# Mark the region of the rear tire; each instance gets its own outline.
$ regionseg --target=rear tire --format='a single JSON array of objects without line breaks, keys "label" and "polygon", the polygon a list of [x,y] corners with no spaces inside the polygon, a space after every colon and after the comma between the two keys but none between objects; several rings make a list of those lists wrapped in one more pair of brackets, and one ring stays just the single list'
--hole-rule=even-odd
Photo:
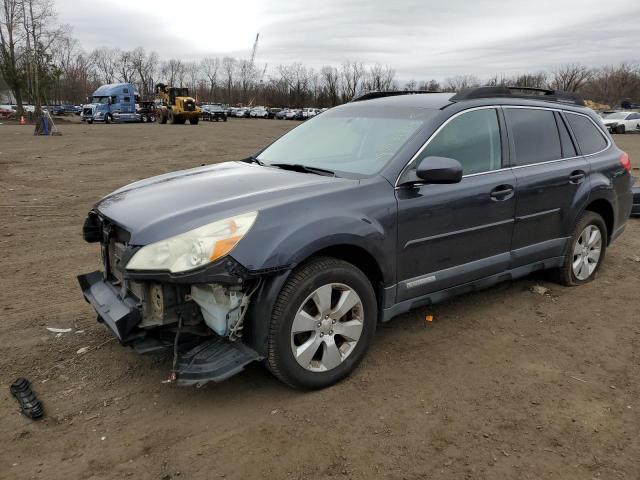
[{"label": "rear tire", "polygon": [[111,124],[113,119],[110,113],[105,116],[105,123],[107,124]]},{"label": "rear tire", "polygon": [[199,118],[197,117],[193,118],[190,119],[190,124],[193,125],[198,125],[199,122]]},{"label": "rear tire", "polygon": [[568,286],[575,286],[590,282],[594,279],[605,257],[608,240],[608,234],[606,224],[600,215],[591,211],[585,211],[577,222],[565,253],[565,260],[563,266],[558,269],[558,281],[562,284]]},{"label": "rear tire", "polygon": [[320,257],[302,265],[293,272],[279,294],[271,316],[268,339],[267,367],[279,379],[292,387],[306,389],[319,389],[333,385],[349,375],[358,365],[365,355],[374,335],[377,321],[377,302],[373,288],[367,277],[356,267],[344,261],[329,257]]},{"label": "rear tire", "polygon": [[626,130],[625,125],[620,125],[616,127],[616,133],[621,134],[625,134],[626,132]]}]

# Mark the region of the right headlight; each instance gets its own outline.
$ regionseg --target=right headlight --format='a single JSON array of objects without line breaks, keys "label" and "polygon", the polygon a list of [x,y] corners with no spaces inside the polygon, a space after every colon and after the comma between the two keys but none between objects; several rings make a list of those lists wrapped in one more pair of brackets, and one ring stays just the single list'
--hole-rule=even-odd
[{"label": "right headlight", "polygon": [[126,266],[127,270],[158,270],[179,273],[197,268],[212,262],[228,254],[250,229],[259,214],[255,211],[221,220],[143,247],[135,253]]}]

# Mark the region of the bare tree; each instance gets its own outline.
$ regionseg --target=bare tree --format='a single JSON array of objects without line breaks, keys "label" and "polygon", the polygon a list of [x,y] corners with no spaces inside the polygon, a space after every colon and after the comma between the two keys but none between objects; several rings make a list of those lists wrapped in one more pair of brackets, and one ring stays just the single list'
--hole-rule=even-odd
[{"label": "bare tree", "polygon": [[125,83],[133,83],[135,79],[136,71],[136,67],[134,61],[134,56],[132,52],[126,51],[118,51],[118,81]]},{"label": "bare tree", "polygon": [[23,16],[23,23],[26,35],[27,63],[27,76],[32,100],[35,106],[36,113],[40,112],[43,102],[44,82],[51,78],[52,65],[50,64],[51,48],[59,38],[67,32],[67,27],[56,25],[56,13],[50,0],[22,0]]},{"label": "bare tree", "polygon": [[323,66],[320,73],[324,84],[324,88],[330,102],[330,106],[336,106],[339,102],[340,76],[337,68],[333,66]]},{"label": "bare tree", "polygon": [[463,89],[475,87],[479,86],[481,83],[477,77],[473,75],[457,75],[457,76],[446,78],[445,83],[444,90],[446,91],[455,92]]},{"label": "bare tree", "polygon": [[610,106],[619,106],[622,101],[629,99],[637,102],[640,98],[640,66],[635,64],[627,63],[623,63],[616,66],[608,66],[595,70],[592,75],[589,82],[585,84],[581,91],[584,96]]},{"label": "bare tree", "polygon": [[184,63],[184,70],[188,85],[187,85],[192,95],[196,95],[198,79],[200,71],[199,64],[195,61]]},{"label": "bare tree", "polygon": [[234,82],[234,76],[236,68],[236,60],[231,57],[224,57],[222,61],[222,69],[224,76],[225,87],[227,92],[227,103],[232,104],[232,90]]},{"label": "bare tree", "polygon": [[364,67],[362,63],[356,62],[350,62],[348,61],[342,64],[341,72],[342,76],[342,91],[343,101],[349,101],[357,95],[361,88],[361,84],[364,74]]},{"label": "bare tree", "polygon": [[209,84],[209,98],[211,101],[214,97],[214,92],[217,85],[218,77],[218,73],[220,66],[220,61],[218,57],[212,58],[209,57],[202,60],[200,65],[201,69]]},{"label": "bare tree", "polygon": [[182,87],[184,80],[185,70],[185,66],[181,60],[177,59],[171,59],[163,63],[162,69],[162,73],[166,80],[170,86],[178,86]]},{"label": "bare tree", "polygon": [[19,47],[25,35],[20,27],[23,19],[23,10],[19,0],[2,0],[0,7],[0,73],[11,90],[15,98],[17,105],[19,114],[23,113],[22,85],[20,72],[18,66],[20,59]]},{"label": "bare tree", "polygon": [[395,89],[395,72],[390,66],[383,66],[379,64],[375,64],[367,71],[364,77],[364,91],[387,91]]},{"label": "bare tree", "polygon": [[441,89],[440,83],[434,79],[430,79],[432,80],[425,81],[421,81],[418,85],[418,89],[423,91],[436,92],[440,91]]},{"label": "bare tree", "polygon": [[105,84],[114,83],[117,74],[118,62],[118,51],[107,47],[100,47],[91,52],[90,56],[99,77]]},{"label": "bare tree", "polygon": [[550,85],[553,89],[571,92],[575,92],[581,89],[592,76],[592,71],[585,66],[580,64],[567,64],[552,72],[552,75]]},{"label": "bare tree", "polygon": [[138,47],[131,52],[131,61],[137,75],[140,85],[140,91],[143,96],[151,94],[154,89],[154,78],[157,73],[159,63],[159,59],[157,53],[151,52],[147,55],[143,47]]}]

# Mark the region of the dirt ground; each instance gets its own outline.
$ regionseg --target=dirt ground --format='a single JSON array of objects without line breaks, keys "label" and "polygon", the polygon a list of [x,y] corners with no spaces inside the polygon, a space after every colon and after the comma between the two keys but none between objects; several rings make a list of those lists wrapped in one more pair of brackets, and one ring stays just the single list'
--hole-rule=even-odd
[{"label": "dirt ground", "polygon": [[[228,122],[190,126],[61,124],[61,137],[35,138],[30,127],[0,125],[0,426],[0,479],[162,479],[247,478],[522,479],[640,479],[640,299],[640,219],[630,220],[625,234],[613,245],[596,281],[578,288],[562,288],[541,274],[406,314],[379,328],[373,347],[359,369],[345,382],[324,391],[308,393],[287,389],[258,364],[226,382],[199,389],[179,389],[165,382],[171,365],[167,358],[142,357],[116,343],[82,298],[75,275],[99,268],[99,247],[82,242],[81,227],[87,211],[97,199],[125,183],[172,170],[243,157],[293,126],[293,122],[232,119]],[[8,387],[17,376],[28,376],[47,409],[45,419],[35,423],[20,414]],[[616,142],[630,153],[639,176],[640,135],[617,136]],[[73,329],[59,336],[46,330],[47,326]],[[535,284],[550,289],[544,295],[530,291]],[[434,315],[433,323],[423,321],[426,314]]]}]

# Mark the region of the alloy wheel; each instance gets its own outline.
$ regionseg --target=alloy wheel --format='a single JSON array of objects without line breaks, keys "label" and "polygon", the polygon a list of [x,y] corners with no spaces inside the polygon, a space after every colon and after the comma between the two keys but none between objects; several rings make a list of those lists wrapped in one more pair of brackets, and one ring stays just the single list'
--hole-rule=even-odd
[{"label": "alloy wheel", "polygon": [[586,280],[591,276],[597,267],[600,259],[602,248],[602,235],[598,227],[591,224],[586,227],[576,241],[573,251],[572,272],[578,280]]},{"label": "alloy wheel", "polygon": [[304,301],[298,310],[293,320],[290,334],[292,352],[299,365],[308,370],[315,372],[322,372],[330,370],[340,365],[354,350],[362,333],[363,327],[364,313],[362,301],[354,289],[344,284],[338,283],[330,283],[322,286],[313,291]]}]

